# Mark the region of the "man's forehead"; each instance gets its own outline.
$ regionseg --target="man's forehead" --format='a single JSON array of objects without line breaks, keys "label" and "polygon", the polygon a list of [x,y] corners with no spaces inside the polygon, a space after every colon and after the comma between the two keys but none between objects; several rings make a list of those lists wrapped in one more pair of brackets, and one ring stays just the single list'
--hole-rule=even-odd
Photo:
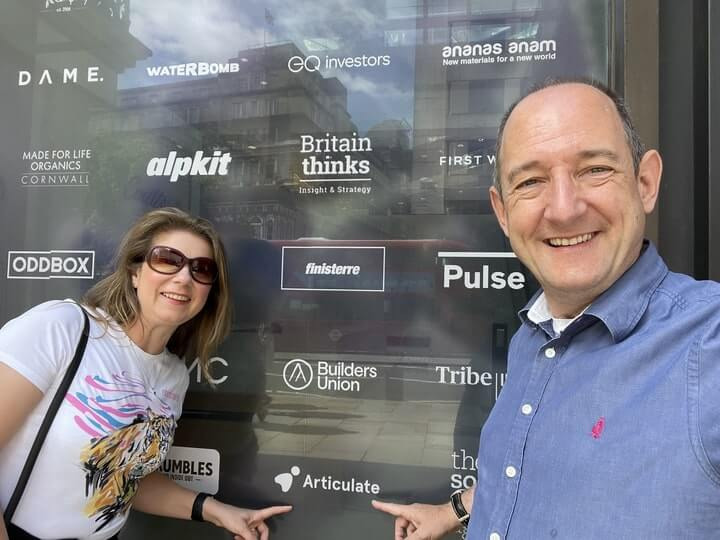
[{"label": "man's forehead", "polygon": [[560,116],[571,115],[578,112],[591,113],[608,114],[615,119],[620,120],[616,109],[610,98],[600,90],[584,83],[565,83],[547,87],[530,94],[518,102],[508,119],[506,129],[520,121],[533,121],[533,119],[543,118],[549,114],[556,114]]},{"label": "man's forehead", "polygon": [[580,83],[566,83],[545,88],[529,95],[519,102],[510,115],[505,126],[501,151],[504,155],[510,146],[556,135],[560,137],[578,132],[596,133],[598,136],[617,135],[624,137],[622,122],[616,108],[610,98],[601,91],[589,85]]}]

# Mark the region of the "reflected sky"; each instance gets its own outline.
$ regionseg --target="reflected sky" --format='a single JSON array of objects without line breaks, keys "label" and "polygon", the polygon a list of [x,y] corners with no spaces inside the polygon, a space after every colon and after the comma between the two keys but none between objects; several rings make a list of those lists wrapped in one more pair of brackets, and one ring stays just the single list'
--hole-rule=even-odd
[{"label": "reflected sky", "polygon": [[149,77],[146,70],[147,66],[168,65],[190,62],[225,62],[238,56],[239,51],[285,42],[292,42],[306,55],[342,57],[369,55],[391,55],[390,65],[379,67],[360,67],[349,69],[321,69],[322,76],[338,78],[348,90],[348,111],[362,132],[389,118],[404,120],[413,126],[414,76],[415,47],[392,47],[386,40],[385,0],[367,0],[361,3],[355,0],[285,1],[209,0],[183,3],[182,10],[173,0],[154,0],[132,3],[130,18],[130,32],[153,52],[151,56],[119,76],[119,89],[135,88],[192,79],[197,77]]}]

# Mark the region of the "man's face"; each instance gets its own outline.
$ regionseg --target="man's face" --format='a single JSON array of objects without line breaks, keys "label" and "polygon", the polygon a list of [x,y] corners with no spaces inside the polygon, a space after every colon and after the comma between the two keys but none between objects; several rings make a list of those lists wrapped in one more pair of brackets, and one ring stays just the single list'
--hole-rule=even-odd
[{"label": "man's face", "polygon": [[491,198],[496,215],[516,254],[535,276],[543,287],[553,314],[558,317],[573,315],[611,286],[633,263],[641,249],[646,214],[654,208],[661,172],[660,156],[654,151],[647,151],[635,176],[631,154],[618,113],[610,99],[598,90],[584,84],[564,84],[547,88],[530,95],[518,104],[506,124],[500,157],[502,196],[492,187]]}]

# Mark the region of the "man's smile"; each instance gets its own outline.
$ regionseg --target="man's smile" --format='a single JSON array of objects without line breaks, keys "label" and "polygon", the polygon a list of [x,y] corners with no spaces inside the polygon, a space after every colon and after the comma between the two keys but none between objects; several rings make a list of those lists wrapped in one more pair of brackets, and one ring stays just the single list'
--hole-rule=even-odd
[{"label": "man's smile", "polygon": [[577,235],[570,237],[554,237],[546,239],[545,242],[549,245],[553,247],[560,247],[573,246],[585,243],[590,241],[597,233],[595,232]]}]

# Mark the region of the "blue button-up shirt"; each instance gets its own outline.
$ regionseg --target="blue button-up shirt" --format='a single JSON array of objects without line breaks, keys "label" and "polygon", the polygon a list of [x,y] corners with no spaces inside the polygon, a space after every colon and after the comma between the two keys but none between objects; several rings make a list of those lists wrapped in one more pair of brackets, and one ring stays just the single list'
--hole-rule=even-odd
[{"label": "blue button-up shirt", "polygon": [[528,306],[519,313],[523,322],[509,348],[507,381],[481,433],[478,460],[478,477],[468,536],[471,540],[494,539],[720,539],[720,285],[669,272],[653,246],[648,244],[634,265],[559,335],[554,332],[551,320],[535,324],[527,318]]}]

